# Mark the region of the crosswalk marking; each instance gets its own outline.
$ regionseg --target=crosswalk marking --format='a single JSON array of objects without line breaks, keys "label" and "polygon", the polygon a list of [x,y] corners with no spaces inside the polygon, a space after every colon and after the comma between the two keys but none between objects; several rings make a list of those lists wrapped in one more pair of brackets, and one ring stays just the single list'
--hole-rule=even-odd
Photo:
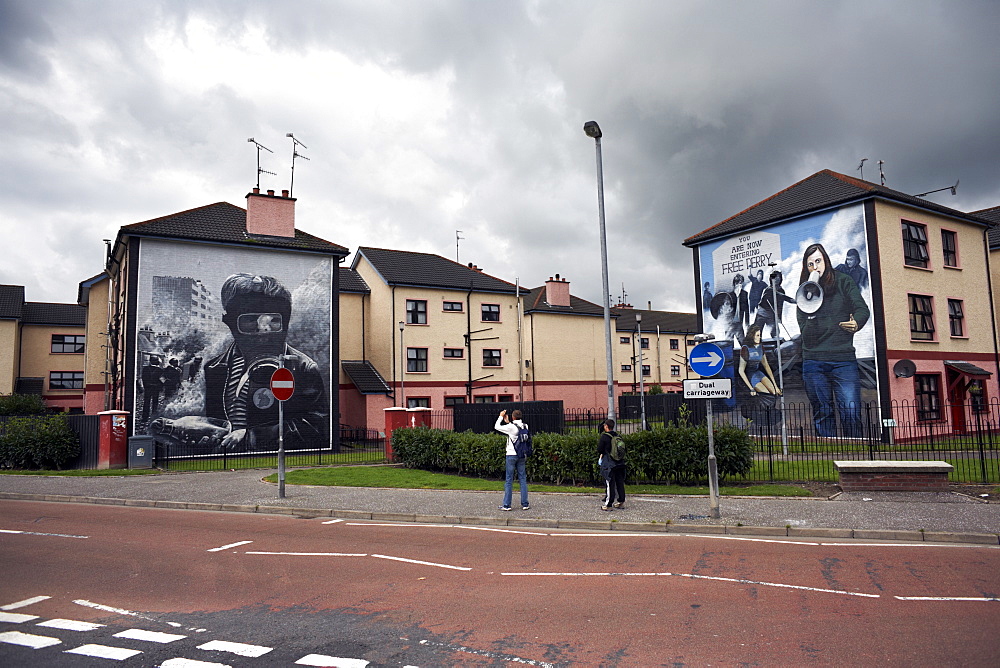
[{"label": "crosswalk marking", "polygon": [[0,606],[0,610],[7,611],[31,605],[51,598],[50,596],[37,596],[17,602]]},{"label": "crosswalk marking", "polygon": [[0,622],[15,623],[21,623],[39,618],[38,616],[19,613],[0,612]]},{"label": "crosswalk marking", "polygon": [[141,651],[95,644],[87,644],[68,650],[63,653],[70,653],[98,658],[102,658],[121,661],[142,653]]},{"label": "crosswalk marking", "polygon": [[61,619],[57,618],[38,623],[37,626],[53,628],[74,631],[88,631],[95,630],[105,625],[100,624],[73,620]]},{"label": "crosswalk marking", "polygon": [[222,651],[236,654],[242,656],[251,657],[255,658],[271,652],[273,648],[247,644],[215,640],[198,646],[199,649],[213,651]]},{"label": "crosswalk marking", "polygon": [[252,543],[253,541],[248,540],[244,540],[219,547],[206,550],[209,552],[215,552],[222,551],[243,545]]},{"label": "crosswalk marking", "polygon": [[368,660],[349,658],[337,657],[315,654],[310,654],[296,661],[294,665],[328,668],[366,668],[369,664]]},{"label": "crosswalk marking", "polygon": [[173,658],[165,661],[160,664],[160,668],[231,668],[230,664],[225,664],[213,662],[205,662],[197,660],[182,658]]},{"label": "crosswalk marking", "polygon": [[129,629],[113,635],[114,637],[146,641],[163,644],[186,638],[186,635],[171,634],[144,630],[140,629]]},{"label": "crosswalk marking", "polygon": [[47,647],[61,643],[60,639],[23,633],[15,631],[0,633],[0,642],[29,647],[36,649]]}]

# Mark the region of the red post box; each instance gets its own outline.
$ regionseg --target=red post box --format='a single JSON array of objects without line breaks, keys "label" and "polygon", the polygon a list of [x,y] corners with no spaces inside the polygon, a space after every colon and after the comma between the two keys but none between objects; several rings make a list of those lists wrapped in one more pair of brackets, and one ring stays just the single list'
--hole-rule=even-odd
[{"label": "red post box", "polygon": [[125,411],[105,411],[99,413],[99,432],[98,469],[117,469],[126,468],[128,451],[128,419],[129,413]]}]

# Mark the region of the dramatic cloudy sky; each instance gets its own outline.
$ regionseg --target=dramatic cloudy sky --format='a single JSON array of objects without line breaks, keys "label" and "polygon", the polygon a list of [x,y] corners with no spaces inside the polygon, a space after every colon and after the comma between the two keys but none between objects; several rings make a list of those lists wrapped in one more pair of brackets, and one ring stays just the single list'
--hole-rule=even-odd
[{"label": "dramatic cloudy sky", "polygon": [[456,230],[462,230],[459,260],[475,262],[490,274],[534,288],[556,272],[570,279],[573,293],[600,303],[601,285],[594,141],[583,135],[583,122],[596,119],[602,127],[611,293],[641,307],[694,309],[691,253],[680,241],[823,168],[855,176],[862,157],[867,180],[878,179],[877,159],[885,160],[886,185],[912,194],[961,182],[957,196],[939,192],[934,201],[965,211],[1000,205],[1000,4],[993,0],[811,2],[547,1],[141,1],[0,0],[0,245],[0,284],[25,284],[29,301],[74,302],[78,283],[103,269],[104,244],[121,226],[220,201],[242,205],[257,176],[253,137],[275,152],[262,154],[262,188],[289,188],[292,131],[308,148],[294,170],[298,228],[354,249],[362,245],[423,251],[455,258]]}]

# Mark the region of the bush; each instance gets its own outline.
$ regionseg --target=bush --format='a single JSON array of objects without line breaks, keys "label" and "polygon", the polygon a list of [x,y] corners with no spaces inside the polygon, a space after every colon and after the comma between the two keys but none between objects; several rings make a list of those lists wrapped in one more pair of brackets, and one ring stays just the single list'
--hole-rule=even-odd
[{"label": "bush", "polygon": [[40,396],[36,395],[11,394],[9,395],[0,395],[0,416],[21,415],[37,415],[49,413],[49,408]]},{"label": "bush", "polygon": [[44,416],[28,416],[11,418],[0,426],[0,468],[17,469],[59,469],[79,455],[80,445],[78,436],[70,427],[66,416],[62,414]]},{"label": "bush", "polygon": [[[490,478],[503,478],[505,471],[506,437],[500,433],[476,434],[470,431],[460,433],[418,427],[398,429],[393,432],[392,445],[395,456],[406,467]],[[688,423],[688,414],[682,412],[680,420],[665,427],[622,436],[628,449],[628,478],[632,480],[673,482],[679,484],[693,484],[708,477],[708,441],[706,425],[693,426]],[[566,484],[593,484],[601,481],[597,460],[597,437],[586,433],[560,434],[538,433],[533,435],[534,454],[526,462],[528,478],[537,483]],[[747,431],[730,424],[715,429],[715,450],[720,478],[745,475],[753,465],[754,446]]]}]

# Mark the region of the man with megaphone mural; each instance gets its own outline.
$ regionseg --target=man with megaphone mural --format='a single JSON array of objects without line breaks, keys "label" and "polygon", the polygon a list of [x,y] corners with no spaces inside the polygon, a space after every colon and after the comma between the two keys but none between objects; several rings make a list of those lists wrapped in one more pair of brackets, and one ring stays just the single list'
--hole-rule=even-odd
[{"label": "man with megaphone mural", "polygon": [[802,381],[813,412],[813,419],[817,435],[823,437],[837,437],[837,412],[841,423],[840,435],[850,438],[862,437],[860,402],[860,373],[853,341],[855,333],[866,325],[871,314],[854,279],[845,273],[835,271],[823,246],[817,243],[809,246],[804,253],[799,287],[796,293],[797,319],[801,335]]}]

